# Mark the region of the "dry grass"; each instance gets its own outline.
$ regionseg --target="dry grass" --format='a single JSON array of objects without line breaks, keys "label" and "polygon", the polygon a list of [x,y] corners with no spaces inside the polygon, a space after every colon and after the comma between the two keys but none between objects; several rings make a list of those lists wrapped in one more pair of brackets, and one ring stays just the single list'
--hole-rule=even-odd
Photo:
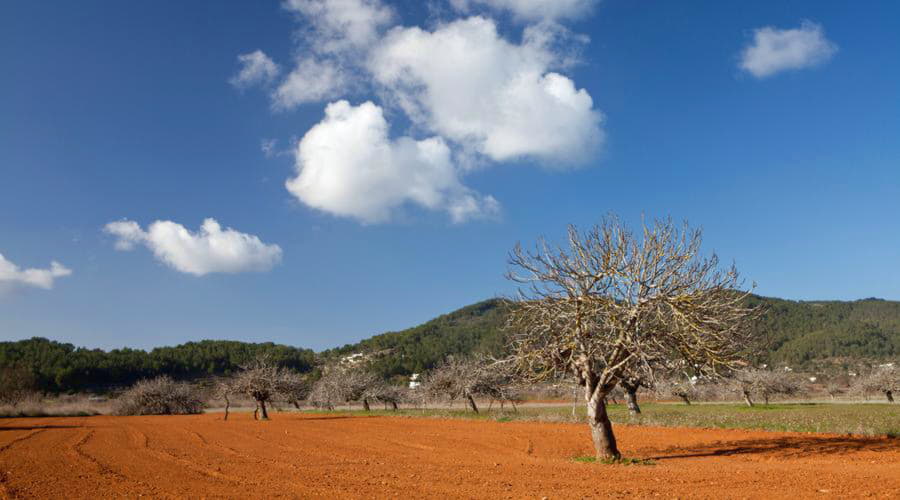
[{"label": "dry grass", "polygon": [[[718,428],[733,429],[753,429],[788,432],[807,432],[900,437],[900,404],[802,403],[758,405],[751,408],[735,403],[696,404],[688,405],[669,403],[646,403],[641,405],[643,414],[637,417],[631,417],[624,405],[610,405],[609,412],[613,423],[674,427]],[[585,422],[585,408],[580,404],[573,415],[571,406],[519,407],[519,412],[482,409],[478,414],[458,408],[403,409],[398,412],[375,410],[368,412],[354,410],[334,412],[359,416],[368,415],[399,415],[412,417],[487,419],[499,422],[522,421],[565,422]]]},{"label": "dry grass", "polygon": [[35,395],[15,406],[4,405],[0,407],[0,417],[48,417],[71,416],[88,416],[106,414],[111,412],[112,405],[110,401],[104,398],[98,398],[85,395],[63,395],[55,397],[43,397]]}]

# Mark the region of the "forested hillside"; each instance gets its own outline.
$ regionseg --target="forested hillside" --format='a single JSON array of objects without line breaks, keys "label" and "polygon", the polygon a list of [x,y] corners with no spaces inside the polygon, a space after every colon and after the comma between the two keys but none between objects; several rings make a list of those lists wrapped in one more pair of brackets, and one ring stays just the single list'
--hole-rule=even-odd
[{"label": "forested hillside", "polygon": [[212,341],[190,342],[178,346],[157,348],[149,352],[133,349],[118,349],[107,352],[99,349],[77,348],[71,344],[55,342],[41,337],[14,342],[0,342],[0,366],[23,365],[32,369],[40,389],[55,392],[62,391],[101,390],[120,385],[128,385],[142,378],[164,374],[183,379],[189,379],[212,375],[224,375],[233,372],[242,364],[261,354],[267,354],[280,363],[302,371],[309,371],[314,365],[315,355],[314,351],[269,343],[254,344],[235,341]]},{"label": "forested hillside", "polygon": [[360,352],[381,354],[373,358],[374,369],[386,377],[416,373],[429,369],[449,355],[481,352],[491,354],[503,354],[505,344],[502,335],[502,328],[506,317],[502,300],[492,299],[471,305],[438,317],[423,324],[406,330],[378,335],[354,344],[323,352],[322,356],[326,358]]},{"label": "forested hillside", "polygon": [[[811,361],[837,357],[846,358],[884,359],[900,355],[900,302],[871,299],[850,302],[830,301],[802,302],[754,296],[750,303],[767,307],[764,329],[768,338],[768,362],[802,366]],[[502,353],[504,344],[501,328],[505,320],[504,306],[500,300],[488,300],[461,309],[407,330],[382,334],[352,345],[323,353],[327,355],[343,355],[356,352],[381,353],[373,359],[373,366],[385,376],[420,372],[431,367],[447,355],[473,352]]]},{"label": "forested hillside", "polygon": [[[479,353],[502,355],[505,347],[502,329],[507,311],[501,299],[492,299],[468,306],[409,329],[381,334],[357,343],[316,354],[310,350],[269,343],[255,344],[232,341],[207,340],[146,351],[130,349],[106,351],[82,348],[41,338],[12,342],[0,342],[0,366],[19,364],[32,368],[42,389],[50,391],[70,391],[128,385],[141,378],[163,374],[185,379],[230,373],[243,363],[262,353],[267,353],[282,364],[307,372],[318,362],[331,360],[355,353],[369,353],[373,368],[385,377],[421,372],[431,368],[449,355]],[[801,367],[810,362],[830,358],[884,359],[900,356],[900,302],[871,299],[849,302],[830,301],[802,302],[753,296],[752,303],[764,305],[768,311],[763,320],[769,343],[768,362]]]}]

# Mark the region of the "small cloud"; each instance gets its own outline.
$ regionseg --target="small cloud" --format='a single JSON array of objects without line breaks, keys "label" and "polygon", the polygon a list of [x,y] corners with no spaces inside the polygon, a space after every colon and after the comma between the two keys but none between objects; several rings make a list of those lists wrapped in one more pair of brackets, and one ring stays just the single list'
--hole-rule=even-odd
[{"label": "small cloud", "polygon": [[133,250],[139,243],[152,251],[157,260],[178,271],[199,276],[211,273],[235,273],[251,271],[268,271],[281,261],[282,251],[278,245],[264,243],[256,236],[239,232],[230,228],[223,229],[215,219],[206,218],[198,232],[192,232],[180,224],[170,221],[155,221],[145,231],[134,221],[125,220],[108,223],[104,228],[105,232],[117,237],[115,248],[122,251]]},{"label": "small cloud", "polygon": [[8,288],[18,286],[27,286],[45,289],[52,289],[54,285],[55,279],[71,275],[72,271],[56,261],[52,261],[49,268],[44,269],[36,268],[21,269],[13,263],[0,254],[0,288]]},{"label": "small cloud", "polygon": [[800,28],[780,29],[769,26],[754,30],[753,43],[744,48],[741,55],[740,68],[758,78],[764,78],[783,71],[814,67],[828,61],[838,51],[838,46],[826,38],[822,26],[810,21],[802,21]]},{"label": "small cloud", "polygon": [[234,86],[239,89],[244,89],[259,85],[263,85],[271,83],[280,73],[280,67],[260,49],[250,53],[238,55],[238,60],[241,67],[240,71],[228,81]]},{"label": "small cloud", "polygon": [[304,103],[319,102],[335,96],[345,84],[346,78],[339,66],[332,61],[327,60],[321,61],[314,58],[306,58],[298,61],[296,66],[272,93],[272,108],[278,111],[291,110]]},{"label": "small cloud", "polygon": [[510,13],[515,19],[526,22],[543,21],[556,21],[564,19],[575,19],[588,14],[598,2],[597,0],[450,0],[450,5],[460,12],[467,13],[480,6],[497,11],[505,11]]}]

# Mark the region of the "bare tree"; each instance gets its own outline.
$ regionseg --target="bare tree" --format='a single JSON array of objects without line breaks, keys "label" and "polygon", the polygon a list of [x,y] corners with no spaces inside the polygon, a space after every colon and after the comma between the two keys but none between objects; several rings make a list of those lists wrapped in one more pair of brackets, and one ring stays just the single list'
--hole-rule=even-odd
[{"label": "bare tree", "polygon": [[340,378],[340,374],[331,369],[326,368],[321,378],[313,383],[308,399],[311,404],[316,407],[328,410],[334,410],[336,404],[344,400]]},{"label": "bare tree", "polygon": [[399,410],[399,404],[403,403],[409,400],[408,389],[400,385],[390,384],[382,382],[370,388],[367,392],[369,397],[384,404],[386,409],[389,404],[394,411]]},{"label": "bare tree", "polygon": [[160,376],[152,379],[140,380],[115,400],[114,413],[121,415],[160,415],[197,414],[202,412],[203,404],[194,387],[182,382],[177,382],[167,376]]},{"label": "bare tree", "polygon": [[35,391],[36,384],[36,380],[31,370],[24,366],[18,365],[10,365],[0,368],[0,404],[5,404],[15,407]]},{"label": "bare tree", "polygon": [[325,367],[323,376],[313,385],[309,394],[309,400],[315,406],[333,410],[336,403],[345,403],[360,402],[366,412],[371,409],[370,402],[378,399],[383,396],[387,398],[383,388],[384,384],[383,380],[373,373],[368,371],[361,367],[350,367],[339,365]]},{"label": "bare tree", "polygon": [[469,406],[477,414],[478,408],[474,398],[474,387],[476,386],[480,367],[471,361],[451,356],[441,364],[428,373],[423,383],[424,392],[434,399],[446,399],[452,404],[456,399],[465,398]]},{"label": "bare tree", "polygon": [[788,372],[762,369],[745,369],[735,373],[734,380],[738,390],[743,397],[747,406],[753,407],[752,397],[757,395],[763,398],[765,405],[769,404],[770,398],[777,395],[791,396],[800,393],[802,389],[802,385],[797,377]]},{"label": "bare tree", "polygon": [[755,333],[748,325],[758,312],[745,304],[749,292],[738,291],[741,283],[734,267],[720,271],[717,256],[700,257],[701,232],[686,225],[679,227],[668,219],[644,225],[640,239],[611,215],[584,234],[571,225],[568,234],[568,248],[554,247],[541,239],[534,251],[525,251],[518,244],[511,254],[509,278],[524,285],[508,323],[515,359],[522,372],[540,380],[562,372],[574,377],[582,388],[597,457],[618,459],[620,455],[606,409],[606,397],[628,374],[653,381],[659,360],[680,361],[694,372],[715,375],[733,369],[754,345]]},{"label": "bare tree", "polygon": [[873,393],[879,392],[883,394],[889,403],[894,403],[893,393],[900,390],[900,370],[891,364],[888,365],[874,368],[871,372],[861,377],[857,384],[857,390],[867,395]]},{"label": "bare tree", "polygon": [[234,378],[231,392],[243,394],[252,398],[258,404],[254,414],[255,419],[268,420],[267,404],[279,399],[291,401],[306,383],[304,377],[286,368],[280,366],[267,357],[260,357],[241,367],[242,369]]},{"label": "bare tree", "polygon": [[654,390],[659,397],[676,397],[683,401],[686,405],[691,405],[692,401],[699,399],[700,392],[693,381],[676,375],[671,375],[663,379],[658,380],[654,386]]},{"label": "bare tree", "polygon": [[231,400],[238,392],[234,378],[223,378],[218,380],[217,380],[213,388],[213,397],[224,400],[225,402],[225,407],[224,420],[228,420],[231,403]]},{"label": "bare tree", "polygon": [[634,416],[642,413],[637,399],[637,393],[640,388],[648,388],[648,384],[639,376],[625,376],[620,380],[620,385],[624,392],[625,396],[626,404],[630,414]]},{"label": "bare tree", "polygon": [[345,369],[341,375],[341,379],[342,391],[344,402],[361,402],[365,411],[370,411],[370,400],[376,399],[384,382],[375,374],[361,369]]},{"label": "bare tree", "polygon": [[830,381],[826,383],[825,388],[826,393],[829,394],[830,398],[833,400],[839,395],[844,392],[843,388],[835,381]]}]

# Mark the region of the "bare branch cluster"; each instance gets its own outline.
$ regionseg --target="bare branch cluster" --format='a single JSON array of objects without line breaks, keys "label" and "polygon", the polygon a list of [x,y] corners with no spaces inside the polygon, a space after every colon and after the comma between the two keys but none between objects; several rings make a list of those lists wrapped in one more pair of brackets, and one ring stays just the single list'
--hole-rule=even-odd
[{"label": "bare branch cluster", "polygon": [[[566,246],[553,246],[543,239],[530,252],[517,245],[511,254],[508,278],[522,285],[508,325],[516,362],[521,372],[537,380],[564,373],[574,377],[584,389],[592,426],[607,437],[595,437],[595,442],[608,441],[613,435],[605,414],[605,397],[623,380],[630,376],[652,384],[658,371],[682,370],[689,375],[717,376],[743,366],[743,360],[758,346],[754,322],[760,312],[745,305],[750,291],[740,291],[743,284],[734,265],[721,270],[717,256],[701,257],[701,232],[686,225],[677,225],[668,219],[646,224],[638,237],[613,216],[609,216],[585,233],[570,225]],[[619,456],[614,446],[598,445],[598,456]]]},{"label": "bare branch cluster", "polygon": [[485,359],[465,359],[451,356],[427,375],[422,388],[431,399],[453,401],[464,398],[469,406],[477,414],[478,408],[475,398],[486,398],[504,404],[508,402],[514,404],[520,400],[520,388],[516,383],[516,372],[510,363],[495,362]]},{"label": "bare branch cluster", "polygon": [[119,415],[157,415],[198,414],[202,412],[204,405],[197,393],[196,389],[187,383],[177,382],[166,375],[140,381],[120,395],[115,402],[114,412]]},{"label": "bare branch cluster", "polygon": [[753,397],[760,396],[767,405],[773,396],[792,396],[801,393],[804,389],[802,381],[796,376],[788,372],[760,369],[744,369],[735,373],[733,381],[736,389],[743,397],[748,406],[753,406]]},{"label": "bare branch cluster", "polygon": [[309,383],[307,378],[292,370],[280,366],[267,357],[260,357],[241,367],[241,371],[232,379],[223,381],[219,384],[218,389],[219,394],[226,398],[226,403],[230,404],[226,394],[241,394],[251,397],[257,404],[257,411],[262,419],[268,419],[267,404],[278,400],[290,402],[296,405],[305,398],[309,391]]},{"label": "bare branch cluster", "polygon": [[892,364],[887,366],[876,367],[866,374],[859,377],[855,383],[852,389],[867,398],[872,394],[882,393],[889,402],[894,403],[894,393],[900,392],[900,369]]}]

